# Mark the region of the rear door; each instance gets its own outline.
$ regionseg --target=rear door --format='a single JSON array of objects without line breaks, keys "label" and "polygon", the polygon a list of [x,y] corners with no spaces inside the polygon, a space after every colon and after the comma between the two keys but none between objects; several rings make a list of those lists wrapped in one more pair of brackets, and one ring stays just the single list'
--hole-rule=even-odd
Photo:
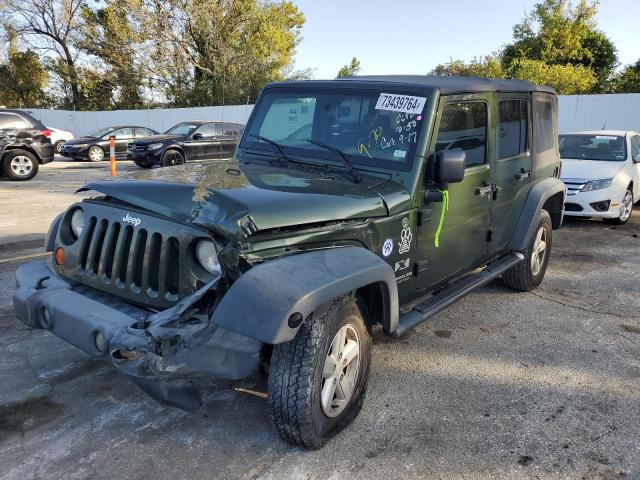
[{"label": "rear door", "polygon": [[531,114],[530,95],[526,93],[497,93],[496,98],[497,127],[495,133],[496,156],[492,169],[493,182],[495,190],[491,224],[491,241],[493,250],[497,250],[506,246],[509,241],[529,188],[531,172]]},{"label": "rear door", "polygon": [[233,124],[226,124],[222,124],[223,128],[223,133],[221,145],[221,154],[223,158],[227,158],[232,157],[235,152],[236,145],[237,145],[239,136],[238,132],[236,128]]},{"label": "rear door", "polygon": [[[128,127],[115,130],[111,135],[115,136],[115,152],[116,156],[126,156],[127,152],[128,145],[133,139],[133,129]],[[108,154],[108,144],[107,142],[107,156]]]},{"label": "rear door", "polygon": [[630,138],[630,149],[631,153],[633,170],[634,174],[633,176],[634,186],[634,201],[640,200],[640,135],[634,133]]},{"label": "rear door", "polygon": [[[492,144],[490,140],[491,94],[442,97],[429,153],[445,150],[463,150],[467,156],[464,181],[448,185],[449,207],[444,212],[444,218],[439,238],[439,246],[435,245],[436,233],[444,205],[440,203],[425,203],[422,208],[420,225],[418,231],[416,288],[424,289],[456,276],[478,265],[487,255],[487,236],[490,225],[490,215],[492,202],[491,167]],[[428,186],[431,179],[425,179]]]}]

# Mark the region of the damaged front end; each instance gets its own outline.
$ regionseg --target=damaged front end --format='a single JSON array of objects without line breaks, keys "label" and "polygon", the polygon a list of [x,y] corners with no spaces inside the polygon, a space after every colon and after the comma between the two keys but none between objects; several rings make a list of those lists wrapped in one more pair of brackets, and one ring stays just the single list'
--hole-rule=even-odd
[{"label": "damaged front end", "polygon": [[214,307],[208,294],[216,289],[222,278],[218,276],[168,309],[156,312],[133,306],[113,296],[84,285],[69,282],[54,272],[41,260],[21,265],[16,274],[17,289],[14,298],[15,315],[28,326],[47,330],[89,354],[112,364],[128,376],[147,393],[160,402],[187,410],[194,410],[202,404],[198,378],[237,380],[251,375],[258,368],[263,343],[217,326],[210,320]]}]

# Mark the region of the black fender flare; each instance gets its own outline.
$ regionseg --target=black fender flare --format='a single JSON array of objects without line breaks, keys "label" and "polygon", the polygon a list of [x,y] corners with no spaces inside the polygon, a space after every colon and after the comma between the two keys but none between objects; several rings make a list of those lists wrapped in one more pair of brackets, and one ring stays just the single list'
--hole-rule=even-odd
[{"label": "black fender flare", "polygon": [[[562,223],[564,211],[564,204],[566,188],[563,182],[556,178],[550,177],[538,182],[532,186],[527,195],[515,228],[509,245],[509,249],[515,251],[522,251],[526,250],[529,240],[534,231],[536,219],[542,209],[548,204],[549,212],[552,218],[553,228],[559,228]],[[559,198],[559,200],[550,202],[553,198],[552,197]],[[561,194],[559,197],[554,196]]]},{"label": "black fender flare", "polygon": [[[391,329],[396,328],[398,323],[399,307],[396,281],[393,269],[379,257],[362,247],[340,247],[336,248],[311,251],[267,261],[252,268],[239,277],[222,298],[213,315],[213,322],[224,328],[245,336],[253,338],[268,344],[276,344],[290,341],[295,337],[300,326],[314,311],[327,302],[341,295],[372,284],[380,283],[387,301],[382,303],[389,306],[387,322]],[[291,318],[303,320],[288,322]]]}]

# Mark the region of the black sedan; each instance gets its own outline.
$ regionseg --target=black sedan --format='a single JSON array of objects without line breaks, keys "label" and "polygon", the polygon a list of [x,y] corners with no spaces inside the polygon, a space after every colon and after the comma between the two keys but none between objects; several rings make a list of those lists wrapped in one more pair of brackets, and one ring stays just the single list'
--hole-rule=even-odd
[{"label": "black sedan", "polygon": [[135,140],[158,134],[159,133],[146,127],[132,126],[116,126],[101,129],[82,137],[67,141],[63,144],[60,150],[61,155],[77,160],[88,160],[94,162],[99,162],[105,159],[109,159],[109,137],[115,136],[115,155],[117,159],[126,159],[127,155],[127,147],[129,143]]},{"label": "black sedan", "polygon": [[130,143],[128,149],[128,159],[133,160],[140,168],[149,168],[155,165],[168,166],[182,164],[186,161],[191,160],[232,157],[244,126],[239,124],[231,123],[199,121],[179,123],[162,135],[153,136]]}]

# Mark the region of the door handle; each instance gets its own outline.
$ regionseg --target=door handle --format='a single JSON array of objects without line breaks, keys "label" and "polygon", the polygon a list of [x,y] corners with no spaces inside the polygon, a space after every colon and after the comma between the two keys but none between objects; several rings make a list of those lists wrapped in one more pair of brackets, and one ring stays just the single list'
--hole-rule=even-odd
[{"label": "door handle", "polygon": [[514,176],[515,179],[520,180],[520,181],[530,177],[531,172],[528,170],[521,169],[520,172],[516,173]]},{"label": "door handle", "polygon": [[476,187],[475,192],[476,195],[483,196],[492,194],[493,190],[493,186],[491,185],[486,185],[488,186]]}]

